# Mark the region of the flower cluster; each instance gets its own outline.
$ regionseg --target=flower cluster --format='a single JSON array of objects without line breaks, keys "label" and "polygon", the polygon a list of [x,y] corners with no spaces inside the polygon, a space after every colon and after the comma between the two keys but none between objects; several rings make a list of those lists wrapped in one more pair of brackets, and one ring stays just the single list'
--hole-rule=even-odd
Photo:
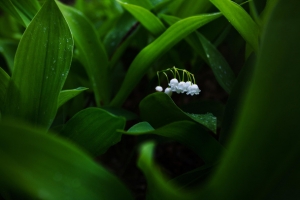
[{"label": "flower cluster", "polygon": [[[159,79],[159,73],[164,73],[168,81],[168,77],[166,73],[164,72],[169,71],[170,71],[173,73],[174,77],[169,83],[169,87],[166,88],[164,92],[170,96],[172,95],[172,92],[181,93],[185,93],[192,96],[194,95],[198,95],[201,91],[198,86],[199,85],[195,84],[195,80],[193,74],[185,70],[172,67],[174,68],[170,68],[157,73]],[[160,86],[155,87],[156,91],[161,92],[163,91],[163,88]],[[178,71],[182,71],[182,81],[179,82],[176,77],[177,75],[179,78],[179,80],[181,80],[180,75]],[[185,82],[184,79],[184,75],[186,75],[186,78],[189,80]]]}]

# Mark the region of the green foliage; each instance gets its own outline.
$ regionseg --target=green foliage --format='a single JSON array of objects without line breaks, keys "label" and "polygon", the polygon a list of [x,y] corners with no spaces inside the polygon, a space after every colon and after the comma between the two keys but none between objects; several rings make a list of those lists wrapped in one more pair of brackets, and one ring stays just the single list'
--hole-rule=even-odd
[{"label": "green foliage", "polygon": [[68,74],[73,52],[73,39],[69,28],[63,16],[54,1],[47,1],[32,21],[23,35],[18,47],[15,58],[13,72],[11,77],[6,95],[6,99],[3,114],[11,116],[20,119],[28,121],[38,126],[42,126],[49,128],[55,116],[57,109],[57,102],[59,93],[61,90]]},{"label": "green foliage", "polygon": [[[298,122],[300,95],[299,91],[300,59],[299,55],[300,39],[300,2],[291,0],[242,1],[220,0],[178,1],[162,0],[91,1],[77,0],[68,6],[54,0],[9,0],[0,2],[0,171],[0,199],[135,199],[136,191],[127,188],[138,188],[129,177],[135,177],[146,182],[147,187],[142,192],[150,199],[299,199],[300,159],[299,155],[300,127]],[[164,88],[171,86],[170,80],[176,77],[180,81],[185,81],[187,77],[202,90],[199,96],[188,96],[176,87],[170,95],[154,90],[158,83]],[[174,163],[165,158],[170,151],[178,159],[184,158],[194,165],[184,172],[177,167],[185,168],[185,163],[178,160]],[[177,145],[186,148],[202,161],[198,165],[189,154],[177,149]],[[159,160],[155,148],[162,150],[167,145],[173,147],[162,152],[164,163]],[[174,66],[178,68],[180,74],[166,70]],[[132,165],[137,165],[145,178],[135,169]],[[134,156],[139,146],[138,158]],[[172,174],[173,169],[180,173]]]}]

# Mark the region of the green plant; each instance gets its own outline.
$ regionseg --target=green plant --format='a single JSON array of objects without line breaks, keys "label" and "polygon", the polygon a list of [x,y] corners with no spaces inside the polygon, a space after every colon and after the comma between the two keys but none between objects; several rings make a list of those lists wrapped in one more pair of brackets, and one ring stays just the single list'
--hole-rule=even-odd
[{"label": "green plant", "polygon": [[[299,199],[300,129],[298,114],[300,110],[300,92],[299,88],[300,62],[299,50],[300,44],[300,2],[291,0],[275,0],[235,2],[229,0],[177,1],[164,0],[90,1],[76,0],[71,7],[54,0],[36,1],[1,0],[0,31],[0,161],[0,194],[3,199],[134,199],[133,195],[122,181],[93,159],[106,153],[109,148],[121,141],[123,135],[138,138],[140,148],[137,165],[143,172],[147,182],[147,199]],[[177,106],[169,95],[155,91],[157,72],[165,73],[168,68],[173,72],[167,80],[159,79],[165,85],[178,75],[175,69],[182,69],[191,85],[197,83],[204,93],[206,88],[199,84],[198,74],[209,67],[221,90],[229,95],[226,102],[201,101],[201,97],[188,96],[188,105]],[[193,151],[203,160],[204,164],[171,180],[166,177],[155,161],[154,152],[155,144],[172,140],[179,142]],[[123,102],[139,103],[139,116],[133,110]],[[241,70],[230,67],[236,63],[228,60],[240,60],[236,64]],[[138,93],[138,98],[130,97],[131,93]],[[200,93],[199,88],[190,94]],[[227,54],[222,51],[220,47],[225,47]],[[182,87],[180,91],[188,90]],[[134,119],[135,124],[130,127]]]}]

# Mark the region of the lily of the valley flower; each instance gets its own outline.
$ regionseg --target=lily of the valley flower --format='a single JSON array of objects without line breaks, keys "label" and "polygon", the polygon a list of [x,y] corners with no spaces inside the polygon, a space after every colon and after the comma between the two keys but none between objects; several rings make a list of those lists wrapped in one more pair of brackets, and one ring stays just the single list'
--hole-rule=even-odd
[{"label": "lily of the valley flower", "polygon": [[162,92],[163,90],[164,89],[160,86],[156,86],[155,90],[158,92]]},{"label": "lily of the valley flower", "polygon": [[177,90],[178,80],[175,78],[171,79],[171,80],[169,84],[170,87],[173,92],[175,92]]},{"label": "lily of the valley flower", "polygon": [[171,88],[167,87],[164,92],[168,95],[171,96],[172,94],[172,92]]},{"label": "lily of the valley flower", "polygon": [[202,91],[198,88],[198,85],[196,84],[194,84],[190,86],[189,85],[187,95],[192,95],[190,96],[197,95]]}]

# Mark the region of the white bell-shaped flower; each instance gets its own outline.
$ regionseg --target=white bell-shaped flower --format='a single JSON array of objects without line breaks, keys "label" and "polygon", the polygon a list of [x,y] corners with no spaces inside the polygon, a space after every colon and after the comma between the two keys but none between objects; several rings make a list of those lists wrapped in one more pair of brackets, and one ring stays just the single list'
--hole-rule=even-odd
[{"label": "white bell-shaped flower", "polygon": [[169,84],[170,87],[172,91],[176,91],[176,88],[178,84],[178,80],[175,78],[171,79],[171,80]]},{"label": "white bell-shaped flower", "polygon": [[172,94],[172,92],[171,88],[167,87],[164,92],[168,95],[171,96]]},{"label": "white bell-shaped flower", "polygon": [[197,84],[194,84],[188,87],[188,91],[187,93],[189,96],[189,93],[192,97],[194,94],[197,95],[202,91],[199,89]]},{"label": "white bell-shaped flower", "polygon": [[181,83],[180,81],[176,88],[176,92],[179,94],[180,93],[184,93],[185,86],[185,82],[181,81]]},{"label": "white bell-shaped flower", "polygon": [[188,87],[192,85],[193,84],[189,81],[187,81],[186,83],[185,81],[184,88],[184,92],[188,92]]},{"label": "white bell-shaped flower", "polygon": [[160,86],[156,86],[155,90],[158,92],[162,92],[163,90],[164,89]]}]

